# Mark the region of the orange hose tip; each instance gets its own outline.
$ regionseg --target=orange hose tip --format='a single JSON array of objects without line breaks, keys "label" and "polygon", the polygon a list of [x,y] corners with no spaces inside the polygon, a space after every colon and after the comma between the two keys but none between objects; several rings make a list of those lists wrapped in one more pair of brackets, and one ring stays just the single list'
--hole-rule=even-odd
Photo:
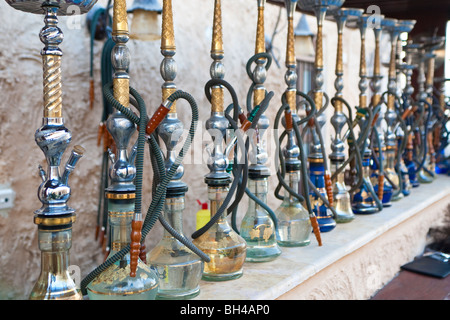
[{"label": "orange hose tip", "polygon": [[147,125],[146,129],[146,133],[147,135],[151,135],[156,129],[166,116],[169,113],[170,109],[163,104],[161,104],[159,108],[156,111],[148,122]]},{"label": "orange hose tip", "polygon": [[320,229],[317,220],[318,219],[314,216],[315,217],[310,217],[311,224],[313,229],[313,232],[315,236],[319,246],[322,246],[322,241],[320,233]]}]

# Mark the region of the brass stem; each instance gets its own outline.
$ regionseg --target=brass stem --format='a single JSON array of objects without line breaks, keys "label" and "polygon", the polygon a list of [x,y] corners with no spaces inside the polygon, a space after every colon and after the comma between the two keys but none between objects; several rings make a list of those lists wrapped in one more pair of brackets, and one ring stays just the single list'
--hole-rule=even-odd
[{"label": "brass stem", "polygon": [[[163,54],[164,58],[161,65],[161,75],[165,81],[162,87],[162,101],[165,101],[170,95],[176,91],[176,86],[174,82],[176,75],[176,69],[175,62],[173,58],[176,52],[173,18],[172,0],[163,0],[161,43],[161,53]],[[171,107],[169,113],[176,113],[176,102],[174,102]]]},{"label": "brass stem", "polygon": [[[113,53],[115,55],[115,59],[113,59],[113,63],[115,70],[113,78],[113,90],[114,98],[124,106],[129,108],[129,78],[127,73],[128,63],[127,59],[128,51],[125,45],[129,38],[129,33],[126,6],[126,0],[114,0],[113,9],[113,17],[112,36],[116,44]],[[119,61],[122,57],[124,61]]]},{"label": "brass stem", "polygon": [[[211,52],[211,56],[214,60],[213,64],[211,67],[211,74],[212,78],[223,78],[224,75],[223,70],[223,66],[222,62],[224,54],[223,45],[222,22],[221,0],[215,0],[214,7],[213,29],[212,36]],[[222,86],[213,86],[211,90],[211,112],[224,112],[224,92]]]}]

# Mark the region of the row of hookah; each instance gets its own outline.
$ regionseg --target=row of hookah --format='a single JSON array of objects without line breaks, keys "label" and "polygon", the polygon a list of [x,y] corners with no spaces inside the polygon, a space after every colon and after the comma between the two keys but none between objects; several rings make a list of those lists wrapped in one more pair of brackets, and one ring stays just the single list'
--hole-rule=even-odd
[{"label": "row of hookah", "polygon": [[[330,231],[339,223],[351,222],[357,214],[370,214],[381,211],[385,207],[391,206],[391,201],[397,201],[410,194],[411,187],[417,187],[421,183],[430,183],[435,176],[436,150],[442,150],[442,130],[447,120],[442,92],[439,100],[433,96],[434,68],[434,51],[442,46],[444,38],[436,37],[424,38],[417,44],[410,41],[402,48],[401,34],[407,34],[414,28],[415,20],[399,20],[366,14],[362,10],[342,7],[343,1],[330,1],[328,7],[326,3],[314,7],[318,23],[315,67],[316,73],[316,86],[313,92],[316,107],[320,112],[324,94],[326,103],[328,99],[322,89],[322,67],[321,26],[326,15],[337,23],[338,41],[336,64],[335,96],[329,100],[335,109],[330,121],[335,130],[335,136],[332,140],[330,156],[332,189],[331,195],[326,188],[326,163],[325,154],[320,151],[320,130],[322,121],[317,121],[321,116],[314,117],[319,124],[309,121],[310,133],[306,140],[306,144],[311,146],[308,158],[311,177],[316,179],[315,187],[321,189],[324,196],[328,193],[328,206],[322,205],[327,202],[317,197],[312,198],[319,223],[322,232]],[[343,31],[345,25],[359,28],[361,43],[359,94],[359,105],[355,108],[356,114],[353,119],[353,110],[343,96],[343,65],[342,61]],[[386,32],[390,36],[391,48],[388,75],[387,92],[381,93],[380,37],[382,32]],[[373,74],[370,84],[373,94],[369,105],[367,91],[369,84],[366,62],[366,32],[369,28],[373,29],[375,38],[375,48]],[[418,72],[418,90],[417,99],[413,98],[414,89],[411,83],[412,72],[417,66]],[[400,87],[400,74],[405,74],[406,82],[405,88]],[[358,124],[360,128],[359,135],[355,135],[353,129]],[[405,62],[401,61],[403,49],[406,55]],[[348,146],[348,156],[345,155],[345,142]],[[348,131],[342,132],[346,123]],[[343,112],[344,105],[347,109],[347,115]],[[344,172],[346,166],[350,167]]]},{"label": "row of hookah", "polygon": [[[44,70],[44,109],[43,126],[36,131],[36,140],[48,160],[48,174],[40,167],[42,182],[38,193],[43,206],[36,211],[35,218],[39,233],[39,247],[42,253],[41,274],[29,298],[36,299],[81,299],[84,293],[91,299],[188,299],[199,295],[199,280],[216,281],[235,279],[243,275],[243,263],[271,261],[281,254],[280,246],[306,246],[312,230],[321,246],[320,233],[332,230],[337,222],[352,221],[342,170],[349,162],[360,180],[352,185],[352,209],[370,207],[370,196],[376,202],[376,187],[371,187],[367,161],[371,153],[368,141],[370,130],[363,131],[358,140],[352,130],[357,121],[342,115],[342,105],[349,106],[342,97],[342,63],[337,64],[336,97],[329,101],[336,107],[332,122],[337,132],[330,157],[333,173],[329,173],[320,129],[325,124],[322,88],[323,80],[322,24],[327,10],[333,8],[338,26],[338,38],[342,48],[342,27],[347,16],[356,15],[363,41],[364,15],[338,8],[344,2],[300,1],[298,6],[316,13],[318,24],[315,67],[316,83],[313,99],[296,89],[297,82],[293,17],[298,1],[286,1],[288,28],[286,55],[286,89],[273,127],[277,129],[283,115],[284,130],[278,141],[280,165],[277,170],[278,184],[275,195],[284,201],[274,213],[267,205],[268,181],[270,173],[265,164],[267,160],[263,136],[270,123],[264,114],[274,93],[265,91],[264,82],[272,58],[265,52],[264,33],[264,0],[258,0],[258,17],[255,54],[247,63],[247,72],[252,82],[247,101],[247,117],[242,111],[232,86],[224,80],[221,1],[215,0],[213,25],[211,80],[205,85],[205,93],[211,104],[211,115],[205,127],[215,132],[208,165],[210,173],[205,176],[211,208],[211,220],[192,235],[192,242],[182,234],[182,216],[187,186],[182,180],[183,173],[182,159],[194,136],[198,113],[195,101],[189,94],[176,89],[175,42],[173,28],[171,0],[163,0],[161,53],[164,57],[161,66],[163,102],[151,118],[147,116],[144,101],[130,85],[128,73],[130,58],[126,43],[129,39],[126,4],[123,0],[114,0],[110,48],[113,70],[112,81],[104,87],[104,97],[114,110],[106,120],[106,127],[112,138],[113,152],[107,152],[111,163],[109,184],[105,191],[110,231],[110,250],[104,262],[83,279],[80,294],[68,272],[72,225],[75,220],[75,211],[66,205],[71,193],[67,179],[85,150],[79,146],[75,146],[62,177],[59,173],[60,158],[71,139],[70,131],[64,126],[61,109],[61,78],[60,73],[62,32],[57,26],[57,15],[64,15],[69,5],[78,5],[82,14],[89,11],[96,2],[49,1],[31,2],[7,0],[8,4],[19,10],[45,14],[45,26],[39,34],[46,47],[42,50]],[[154,175],[152,201],[145,217],[142,211],[142,180],[145,143],[149,145]],[[189,135],[180,152],[175,151],[184,126],[177,116],[177,99],[187,100],[193,110]],[[359,120],[362,129],[373,123],[376,112],[366,108],[365,92],[367,85],[364,63],[361,69]],[[147,254],[144,243],[146,236],[158,219],[164,227],[163,239]],[[239,232],[234,219],[231,228],[226,219],[230,213],[235,220],[238,203],[246,193],[251,199]],[[301,120],[297,112],[297,96],[304,98],[307,116]],[[138,139],[128,155],[129,141],[138,128]],[[224,107],[225,88],[230,94],[233,102],[228,108]],[[226,131],[234,128],[233,138],[224,146]],[[349,143],[349,157],[345,159],[343,148],[345,138]],[[159,145],[158,137],[167,145],[165,158]],[[248,165],[249,143],[256,150]],[[340,131],[347,122],[348,132],[341,138]],[[338,50],[338,61],[342,62],[342,51]],[[131,111],[131,105],[137,109],[139,115]],[[283,139],[287,139],[286,146],[281,148]],[[381,154],[382,148],[372,148]],[[285,196],[278,194],[283,187]],[[380,133],[372,135],[380,139]],[[308,136],[313,143],[307,144]],[[382,210],[378,200],[377,209]]]}]

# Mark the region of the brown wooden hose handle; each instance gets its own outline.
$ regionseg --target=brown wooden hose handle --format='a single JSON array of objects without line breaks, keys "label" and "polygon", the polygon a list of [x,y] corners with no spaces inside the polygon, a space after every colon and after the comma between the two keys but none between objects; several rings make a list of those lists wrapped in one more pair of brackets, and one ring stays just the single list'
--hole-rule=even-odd
[{"label": "brown wooden hose handle", "polygon": [[427,138],[426,136],[428,147],[429,147],[430,161],[432,163],[434,163],[435,159],[435,151],[433,143],[433,132],[431,131],[430,130],[427,134]]},{"label": "brown wooden hose handle", "polygon": [[95,96],[94,84],[94,80],[92,79],[90,79],[90,90],[89,94],[90,100],[89,99],[90,103],[90,110],[92,110],[94,106]]},{"label": "brown wooden hose handle", "polygon": [[130,253],[130,275],[131,277],[135,277],[140,253],[141,243],[141,230],[143,222],[142,220],[136,220],[134,219],[131,224],[132,228],[131,234]]},{"label": "brown wooden hose handle", "polygon": [[413,152],[414,148],[413,139],[413,134],[411,133],[409,134],[408,135],[406,149],[406,156],[408,161],[413,161]]},{"label": "brown wooden hose handle", "polygon": [[378,177],[378,197],[380,201],[383,199],[384,187],[384,175],[382,174],[381,173]]},{"label": "brown wooden hose handle", "polygon": [[409,107],[408,109],[403,112],[402,117],[401,115],[402,120],[404,120],[414,111],[413,107]]},{"label": "brown wooden hose handle", "polygon": [[313,230],[313,232],[315,236],[319,246],[322,246],[322,242],[321,238],[319,225],[316,216],[310,216],[310,219]]},{"label": "brown wooden hose handle", "polygon": [[291,132],[289,131],[293,130],[293,124],[292,113],[290,109],[286,109],[288,110],[285,110],[285,117],[286,127],[286,131]]},{"label": "brown wooden hose handle", "polygon": [[140,252],[139,257],[141,260],[142,261],[146,264],[147,264],[146,255],[147,254],[146,250],[146,246],[144,242],[142,242],[140,248]]},{"label": "brown wooden hose handle", "polygon": [[147,135],[151,135],[166,116],[169,113],[170,109],[163,104],[161,104],[159,108],[156,111],[148,122],[147,125],[146,129],[146,133]]},{"label": "brown wooden hose handle", "polygon": [[249,129],[252,124],[252,122],[248,120],[244,113],[242,112],[240,112],[238,116],[239,120],[241,124],[241,129],[245,132]]},{"label": "brown wooden hose handle", "polygon": [[325,173],[324,177],[325,179],[325,184],[327,195],[328,201],[331,207],[334,203],[333,194],[333,186],[332,184],[330,172],[327,170]]}]

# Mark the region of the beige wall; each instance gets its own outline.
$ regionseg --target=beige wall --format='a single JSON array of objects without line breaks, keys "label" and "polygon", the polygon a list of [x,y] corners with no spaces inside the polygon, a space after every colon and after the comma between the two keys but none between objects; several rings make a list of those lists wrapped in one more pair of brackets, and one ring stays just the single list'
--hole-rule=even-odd
[{"label": "beige wall", "polygon": [[[10,184],[16,193],[15,205],[6,216],[0,216],[0,299],[26,299],[40,271],[40,253],[37,242],[37,228],[33,223],[33,212],[41,206],[36,194],[40,181],[37,168],[38,164],[45,165],[44,155],[34,142],[34,131],[41,126],[42,108],[42,68],[40,51],[43,46],[37,35],[43,26],[43,17],[17,11],[0,1],[0,20],[2,24],[2,39],[0,49],[0,184]],[[102,43],[95,42],[95,63],[96,97],[94,110],[89,110],[89,37],[83,15],[79,20],[81,27],[70,30],[67,18],[62,17],[59,24],[64,33],[63,49],[63,112],[67,127],[73,132],[72,145],[81,144],[87,151],[70,179],[73,194],[68,204],[77,210],[77,221],[73,228],[73,245],[71,251],[71,264],[80,266],[83,277],[103,260],[99,244],[94,241],[102,149],[97,144],[97,132],[102,112],[100,94],[100,56]],[[179,88],[192,94],[200,107],[200,120],[205,121],[209,116],[209,106],[204,94],[204,84],[210,79],[209,68],[212,60],[209,55],[211,36],[213,1],[201,0],[174,1],[174,18],[177,53],[175,57],[178,68],[176,83]],[[223,1],[223,26],[225,57],[226,80],[233,85],[243,106],[250,83],[245,71],[245,63],[253,55],[256,24],[256,1]],[[155,110],[161,100],[160,88],[162,80],[158,70],[162,58],[158,42],[142,42],[130,40],[128,44],[132,57],[130,69],[131,84],[145,99],[149,113]],[[202,177],[209,171],[204,163],[187,165],[184,180],[189,186],[186,201],[184,228],[186,235],[190,235],[194,230],[197,207],[196,198],[206,202],[206,187]],[[344,41],[345,88],[344,97],[353,105],[358,101],[357,92],[360,45],[358,30],[345,30]],[[285,88],[284,77],[284,57],[286,37],[286,14],[283,10],[280,25],[281,29],[273,44],[280,54],[281,69],[273,63],[265,83],[267,89],[276,93],[267,115],[271,121],[280,105],[281,94]],[[336,43],[336,28],[334,23],[327,21],[324,28],[325,82],[324,87],[330,96],[334,95],[334,74]],[[266,5],[266,33],[271,35],[279,10],[279,6]],[[145,171],[145,190],[144,209],[150,204],[151,169],[147,155]],[[161,227],[157,224],[146,239],[148,250],[160,239]],[[367,34],[368,69],[371,74],[373,51],[373,35],[370,29]],[[188,127],[190,109],[180,101],[178,108],[180,117]],[[270,192],[269,203],[275,209],[280,203]],[[324,137],[328,147],[332,128],[327,126]],[[315,18],[311,16],[309,20],[311,29],[316,31]],[[245,212],[247,200],[244,200],[240,209],[240,217]],[[273,189],[276,184],[276,176],[272,175],[270,183]],[[301,13],[296,13],[294,23],[298,22]],[[71,151],[67,150],[63,159],[63,164]]]}]

